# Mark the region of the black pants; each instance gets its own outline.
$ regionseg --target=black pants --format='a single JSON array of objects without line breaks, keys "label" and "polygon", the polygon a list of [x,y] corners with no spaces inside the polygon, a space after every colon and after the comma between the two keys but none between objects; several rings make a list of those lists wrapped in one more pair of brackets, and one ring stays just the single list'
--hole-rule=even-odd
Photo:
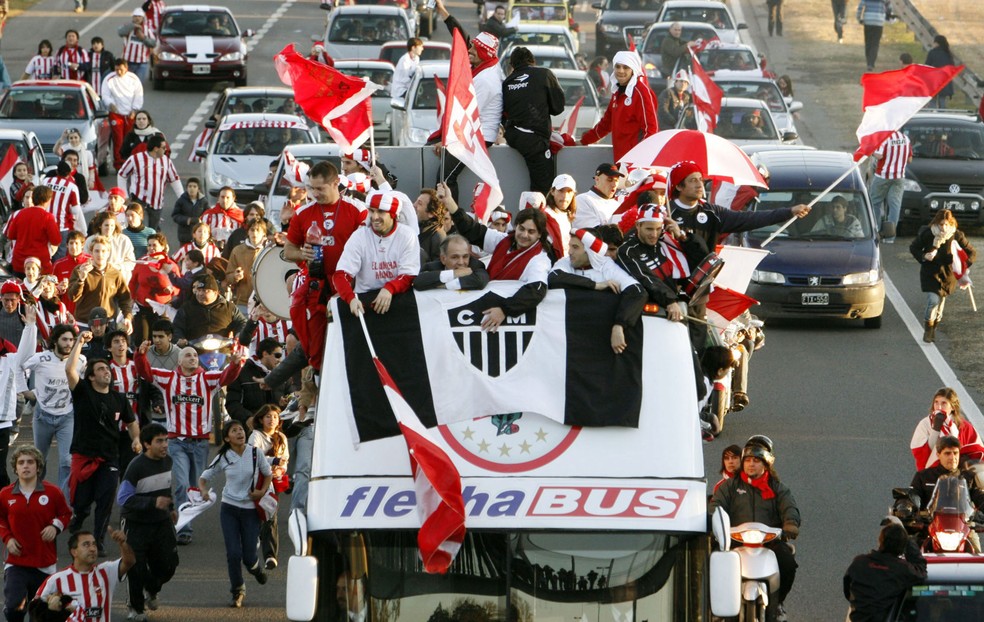
[{"label": "black pants", "polygon": [[780,36],[782,36],[783,26],[783,8],[782,6],[783,0],[768,0],[767,4],[769,9],[768,31],[770,36],[772,36],[774,32]]},{"label": "black pants", "polygon": [[132,445],[132,441],[129,435],[129,431],[121,431],[119,434],[118,446],[119,454],[119,460],[118,477],[121,482],[123,478],[127,467],[131,461],[135,458],[137,454],[133,452]]},{"label": "black pants", "polygon": [[846,4],[847,0],[831,0],[831,4],[834,17],[834,28],[839,40],[843,38],[844,30],[844,25],[846,22]]},{"label": "black pants", "polygon": [[883,26],[874,26],[864,25],[864,40],[865,54],[868,70],[874,69],[878,54],[880,45],[880,41],[883,30]]},{"label": "black pants", "polygon": [[261,565],[269,558],[277,559],[279,548],[279,532],[277,516],[275,513],[271,519],[260,524],[260,546],[262,554],[260,560]]},{"label": "black pants", "polygon": [[136,563],[127,574],[128,578],[129,604],[132,609],[138,612],[144,612],[145,606],[144,590],[150,594],[157,594],[166,583],[172,578],[179,563],[176,540],[175,529],[170,520],[151,523],[141,523],[128,519],[123,519],[121,527],[127,536],[127,541],[133,550],[136,557]]},{"label": "black pants", "polygon": [[[459,190],[457,181],[458,177],[466,168],[457,158],[445,149],[443,151],[443,168],[438,171],[437,182],[444,181],[452,193],[452,197],[456,203],[459,203]],[[485,142],[486,148],[490,147],[493,143],[489,142]],[[445,178],[441,179],[442,170]],[[489,206],[493,208],[496,206]]]},{"label": "black pants", "polygon": [[[11,433],[16,428],[12,427],[0,429],[0,488],[5,487],[11,483],[7,469],[8,456]],[[13,425],[18,425],[16,420]]]},{"label": "black pants", "polygon": [[769,599],[781,604],[785,599],[791,590],[795,580],[796,570],[798,566],[792,549],[786,542],[779,540],[774,540],[765,546],[773,551],[776,555],[780,573],[780,583],[774,599]]},{"label": "black pants", "polygon": [[12,565],[4,570],[4,614],[7,622],[23,622],[27,616],[27,606],[48,575],[39,569]]},{"label": "black pants", "polygon": [[160,225],[162,209],[154,209],[146,205],[144,211],[145,226],[153,229],[156,231],[160,231]]},{"label": "black pants", "polygon": [[93,532],[99,549],[104,551],[104,541],[112,511],[116,489],[118,484],[119,470],[116,465],[104,462],[99,467],[89,478],[77,484],[72,504],[74,515],[73,522],[80,525],[89,514],[90,506],[95,503],[94,523]]},{"label": "black pants", "polygon": [[541,192],[545,196],[549,193],[553,180],[556,175],[556,163],[550,151],[549,139],[533,134],[520,131],[514,128],[506,128],[505,135],[507,144],[518,151],[525,161],[530,175],[529,190]]}]

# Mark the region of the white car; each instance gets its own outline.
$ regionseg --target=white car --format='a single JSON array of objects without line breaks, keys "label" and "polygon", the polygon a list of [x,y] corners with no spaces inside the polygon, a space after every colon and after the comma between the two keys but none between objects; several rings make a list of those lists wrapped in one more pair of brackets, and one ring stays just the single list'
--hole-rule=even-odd
[{"label": "white car", "polygon": [[605,105],[601,104],[595,87],[584,71],[577,70],[556,69],[552,70],[565,93],[565,109],[563,113],[551,117],[553,128],[558,128],[568,117],[572,112],[579,99],[583,96],[584,100],[581,105],[575,127],[578,134],[595,126],[603,114]]},{"label": "white car", "polygon": [[803,109],[803,102],[784,99],[774,80],[766,77],[732,77],[726,74],[721,74],[722,78],[716,75],[711,79],[722,89],[725,96],[732,97],[744,97],[758,99],[764,101],[768,107],[780,132],[791,132],[798,133],[793,114]]},{"label": "white car", "polygon": [[744,43],[738,31],[748,29],[746,24],[737,22],[726,4],[718,0],[665,0],[657,16],[656,22],[700,22],[709,24],[717,30],[722,41],[729,43]]},{"label": "white car", "polygon": [[286,145],[301,143],[315,143],[321,141],[318,130],[301,117],[281,114],[234,114],[224,117],[210,139],[206,148],[196,150],[196,155],[202,158],[201,178],[205,191],[212,197],[216,197],[222,186],[230,186],[236,191],[238,202],[247,202],[258,197],[255,187],[267,180],[270,173],[270,166],[281,154]]},{"label": "white car", "polygon": [[[566,46],[550,45],[528,45],[527,47],[533,55],[537,66],[552,69],[567,69],[574,70],[578,69],[578,65],[573,53]],[[505,76],[508,76],[511,72],[511,68],[509,64],[509,56],[505,55],[500,58],[500,65]]]},{"label": "white car", "polygon": [[[766,103],[758,99],[731,97],[723,97],[714,134],[727,139],[739,146],[768,144],[773,145],[793,144],[800,142],[798,135],[791,132],[780,132]],[[692,104],[681,118],[677,128],[696,129]]]},{"label": "white car", "polygon": [[390,145],[392,138],[391,132],[392,116],[390,86],[395,68],[390,62],[379,60],[336,60],[334,67],[344,74],[361,78],[365,78],[384,87],[373,93],[371,102],[372,110],[375,142],[379,145]]},{"label": "white car", "polygon": [[572,53],[577,53],[579,49],[579,43],[578,39],[567,25],[542,23],[520,22],[516,32],[503,38],[500,42],[500,56],[506,56],[511,49],[518,45],[526,46],[535,45],[561,45],[570,49]]},{"label": "white car", "polygon": [[420,64],[411,82],[405,97],[391,99],[393,143],[400,146],[423,146],[431,134],[439,128],[439,120],[437,115],[438,93],[434,78],[436,77],[446,84],[449,76],[450,64],[446,62],[429,62]]},{"label": "white car", "polygon": [[323,39],[325,50],[333,59],[374,59],[379,58],[381,46],[388,41],[401,41],[405,43],[412,35],[414,29],[403,9],[395,6],[367,5],[337,6],[329,15]]}]

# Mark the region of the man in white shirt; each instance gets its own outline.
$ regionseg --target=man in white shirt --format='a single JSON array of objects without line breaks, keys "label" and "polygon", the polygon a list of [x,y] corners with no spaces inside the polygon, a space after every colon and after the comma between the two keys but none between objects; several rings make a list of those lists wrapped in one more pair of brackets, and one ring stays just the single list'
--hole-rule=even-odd
[{"label": "man in white shirt", "polygon": [[615,198],[616,190],[623,175],[612,163],[604,163],[597,167],[594,178],[594,184],[590,190],[576,196],[577,213],[571,225],[573,229],[589,228],[609,224],[615,211],[619,207],[620,201]]},{"label": "man in white shirt", "polygon": [[391,84],[391,96],[394,98],[404,98],[416,70],[419,65],[420,57],[424,48],[422,40],[415,37],[407,40],[407,53],[402,56],[398,61],[396,65]]},{"label": "man in white shirt", "polygon": [[121,148],[124,136],[132,130],[135,116],[137,111],[143,108],[144,102],[144,95],[143,86],[138,75],[128,72],[128,61],[119,57],[115,62],[115,68],[114,73],[106,78],[103,83],[100,95],[109,112],[113,145],[114,168],[119,169],[123,163]]}]

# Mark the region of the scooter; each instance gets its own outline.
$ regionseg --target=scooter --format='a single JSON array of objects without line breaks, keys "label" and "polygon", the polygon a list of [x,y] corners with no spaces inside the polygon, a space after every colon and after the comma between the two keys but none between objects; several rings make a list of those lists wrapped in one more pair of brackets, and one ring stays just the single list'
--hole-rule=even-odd
[{"label": "scooter", "polygon": [[[734,527],[730,527],[730,516],[723,510],[717,507],[712,518],[712,531],[722,551],[737,556],[738,567],[740,575],[740,603],[737,615],[738,622],[765,622],[775,619],[778,603],[769,598],[778,590],[780,577],[778,561],[774,552],[764,545],[781,537],[783,530],[755,522],[744,523]],[[714,556],[720,554],[716,551],[712,556],[712,573],[715,565]],[[713,603],[715,596],[712,589],[712,611],[715,607]]]}]

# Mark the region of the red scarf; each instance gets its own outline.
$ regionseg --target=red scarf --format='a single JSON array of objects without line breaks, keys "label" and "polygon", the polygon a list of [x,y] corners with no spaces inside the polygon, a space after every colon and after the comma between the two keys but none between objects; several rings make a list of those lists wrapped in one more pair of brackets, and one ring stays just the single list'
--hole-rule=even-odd
[{"label": "red scarf", "polygon": [[768,500],[776,497],[775,493],[769,485],[769,476],[768,472],[765,473],[760,477],[756,479],[752,479],[742,470],[741,475],[742,481],[756,489],[760,492],[763,499]]},{"label": "red scarf", "polygon": [[479,73],[490,67],[495,67],[498,63],[498,58],[494,56],[490,58],[482,61],[481,60],[480,64],[472,68],[472,78],[476,77]]},{"label": "red scarf", "polygon": [[519,280],[530,260],[542,251],[542,245],[538,242],[525,249],[512,250],[513,239],[511,235],[499,243],[494,250],[488,268],[488,272],[492,280]]},{"label": "red scarf", "polygon": [[[565,256],[565,252],[563,244],[563,239],[559,223],[557,219],[559,216],[545,206],[540,208],[546,217],[547,229],[548,236],[556,258],[561,258]],[[564,218],[567,212],[562,212]]]}]

